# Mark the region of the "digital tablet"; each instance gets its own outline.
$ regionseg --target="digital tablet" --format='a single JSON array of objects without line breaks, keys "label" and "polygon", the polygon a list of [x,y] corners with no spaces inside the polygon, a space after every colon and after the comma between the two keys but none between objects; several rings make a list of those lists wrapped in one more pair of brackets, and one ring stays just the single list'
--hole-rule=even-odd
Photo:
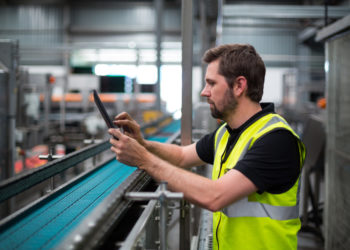
[{"label": "digital tablet", "polygon": [[113,123],[108,115],[106,110],[103,104],[100,99],[98,94],[96,90],[93,90],[94,101],[98,108],[102,116],[105,121],[108,128],[115,128],[114,124]]}]

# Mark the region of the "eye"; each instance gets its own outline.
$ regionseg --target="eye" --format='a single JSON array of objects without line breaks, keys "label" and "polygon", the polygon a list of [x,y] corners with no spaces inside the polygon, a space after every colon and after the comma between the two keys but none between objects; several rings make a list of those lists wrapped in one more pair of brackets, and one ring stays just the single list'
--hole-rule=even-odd
[{"label": "eye", "polygon": [[215,83],[216,82],[212,80],[208,80],[207,78],[207,84],[211,86],[213,86]]}]

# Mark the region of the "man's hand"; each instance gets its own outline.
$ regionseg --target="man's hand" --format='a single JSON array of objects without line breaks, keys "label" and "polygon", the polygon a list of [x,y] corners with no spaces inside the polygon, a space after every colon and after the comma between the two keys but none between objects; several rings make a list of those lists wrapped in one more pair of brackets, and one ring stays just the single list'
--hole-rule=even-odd
[{"label": "man's hand", "polygon": [[124,132],[124,134],[134,139],[140,143],[141,145],[145,146],[145,141],[143,137],[140,129],[140,125],[133,119],[131,117],[128,113],[124,112],[121,113],[115,117],[113,123],[119,127],[123,128]]},{"label": "man's hand", "polygon": [[[136,166],[140,168],[146,163],[148,158],[149,158],[150,154],[147,150],[134,139],[124,134],[118,129],[109,129],[108,131],[112,136],[110,142],[112,145],[111,150],[116,153],[116,158],[118,161],[130,166]],[[117,140],[113,137],[120,138]]]}]

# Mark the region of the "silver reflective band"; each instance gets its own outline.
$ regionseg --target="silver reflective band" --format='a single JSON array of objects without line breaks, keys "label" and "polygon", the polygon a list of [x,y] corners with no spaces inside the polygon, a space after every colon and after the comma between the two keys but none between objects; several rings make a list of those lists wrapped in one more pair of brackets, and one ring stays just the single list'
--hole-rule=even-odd
[{"label": "silver reflective band", "polygon": [[245,155],[246,154],[251,143],[253,138],[251,138],[245,146],[241,154],[240,155],[238,160],[237,161],[237,162],[241,160]]},{"label": "silver reflective band", "polygon": [[224,127],[220,129],[219,134],[218,133],[215,147],[215,153],[214,157],[215,157],[219,144],[222,138],[226,131],[227,131],[226,126],[224,126]]},{"label": "silver reflective band", "polygon": [[268,217],[275,220],[284,220],[297,219],[299,214],[299,205],[293,206],[275,206],[267,204],[256,202],[249,202],[247,197],[242,199],[232,204],[222,210],[225,215],[232,218],[235,217]]},{"label": "silver reflective band", "polygon": [[281,118],[278,116],[276,115],[274,116],[260,129],[258,133],[262,131],[266,128],[270,126],[279,122],[281,122],[286,125],[289,126],[289,124],[287,123]]}]

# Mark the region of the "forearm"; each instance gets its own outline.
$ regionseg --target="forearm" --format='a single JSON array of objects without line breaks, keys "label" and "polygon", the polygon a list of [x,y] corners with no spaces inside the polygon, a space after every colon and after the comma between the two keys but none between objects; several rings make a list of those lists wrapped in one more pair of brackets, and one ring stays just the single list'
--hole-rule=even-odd
[{"label": "forearm", "polygon": [[193,173],[187,170],[178,168],[179,167],[174,166],[168,162],[162,160],[151,154],[146,162],[138,167],[144,170],[156,180],[159,181],[167,181],[169,190],[176,192],[181,192],[184,194],[184,198],[192,203],[213,211],[216,210],[217,203],[213,202],[219,198],[218,192],[216,192],[218,183],[217,182],[204,177]]},{"label": "forearm", "polygon": [[139,166],[154,178],[159,181],[165,181],[168,183],[169,189],[175,192],[182,192],[186,200],[212,211],[218,211],[230,204],[257,191],[256,186],[240,172],[236,170],[232,170],[230,171],[222,177],[216,180],[212,180],[183,169],[178,168],[150,154],[149,161],[145,161]]},{"label": "forearm", "polygon": [[183,160],[183,152],[181,146],[179,146],[175,144],[169,144],[161,143],[153,141],[148,141],[147,139],[144,144],[145,147],[148,151],[162,159],[172,164],[173,165],[183,168],[189,167],[191,166],[187,166]]}]

